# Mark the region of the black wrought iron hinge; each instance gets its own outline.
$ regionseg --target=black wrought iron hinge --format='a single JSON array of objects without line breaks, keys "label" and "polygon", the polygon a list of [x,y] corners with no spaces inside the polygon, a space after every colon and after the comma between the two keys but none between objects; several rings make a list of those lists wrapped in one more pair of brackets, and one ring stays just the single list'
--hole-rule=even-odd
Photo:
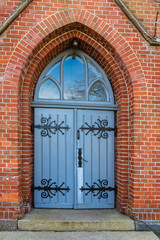
[{"label": "black wrought iron hinge", "polygon": [[97,121],[92,125],[90,126],[86,121],[85,124],[86,126],[83,125],[80,127],[81,131],[85,131],[85,130],[87,131],[85,135],[87,135],[91,132],[94,133],[94,136],[98,136],[98,139],[103,138],[103,139],[107,139],[108,137],[108,132],[114,131],[116,135],[117,130],[115,126],[115,128],[109,127],[108,126],[108,121],[104,119],[104,120],[97,119]]},{"label": "black wrought iron hinge", "polygon": [[56,195],[59,191],[64,197],[65,193],[63,191],[69,192],[70,190],[71,189],[67,186],[68,187],[61,187],[66,183],[62,182],[63,183],[59,186],[55,183],[57,182],[52,182],[51,184],[52,179],[46,180],[48,179],[42,179],[41,182],[42,186],[33,186],[31,187],[31,191],[34,192],[34,190],[42,191],[43,190],[42,194],[41,192],[41,197],[44,198],[53,198],[53,196],[57,196]]},{"label": "black wrought iron hinge", "polygon": [[32,123],[31,126],[31,132],[34,132],[34,123]]},{"label": "black wrought iron hinge", "polygon": [[87,196],[90,192],[92,192],[94,197],[99,195],[98,199],[104,198],[108,198],[108,193],[106,192],[115,191],[116,193],[117,189],[115,186],[114,188],[110,187],[105,187],[108,185],[108,181],[105,179],[102,180],[98,179],[98,183],[94,182],[91,186],[87,183],[86,182],[87,187],[83,187],[83,186],[79,189],[82,191],[86,191],[88,192],[84,194]]},{"label": "black wrought iron hinge", "polygon": [[116,136],[117,134],[117,127],[115,125],[114,132]]},{"label": "black wrought iron hinge", "polygon": [[34,128],[41,129],[42,129],[41,132],[41,136],[43,137],[47,137],[45,136],[51,137],[51,134],[55,134],[59,131],[63,136],[64,134],[65,133],[61,130],[65,130],[67,131],[71,128],[67,125],[68,126],[61,126],[65,123],[64,122],[63,120],[59,125],[55,120],[50,122],[51,118],[50,116],[48,119],[46,117],[42,117],[41,120],[41,126],[40,124],[36,125],[32,124],[31,127],[31,131],[34,131]]}]

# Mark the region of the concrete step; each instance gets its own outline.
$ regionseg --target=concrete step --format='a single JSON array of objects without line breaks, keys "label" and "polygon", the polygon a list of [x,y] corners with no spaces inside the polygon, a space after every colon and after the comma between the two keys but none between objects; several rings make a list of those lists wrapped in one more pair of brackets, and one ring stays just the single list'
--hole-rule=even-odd
[{"label": "concrete step", "polygon": [[131,231],[133,232],[128,231],[114,232],[51,232],[53,231],[45,232],[40,231],[38,232],[26,232],[18,231],[16,232],[0,232],[0,240],[158,240],[159,238],[151,232],[139,232]]},{"label": "concrete step", "polygon": [[128,217],[120,213],[116,209],[110,210],[103,210],[105,209],[97,210],[79,210],[57,209],[33,209],[30,213],[25,215],[24,218],[18,221],[18,230],[23,231],[57,231],[61,232],[74,231],[135,231],[135,226],[134,221]]}]

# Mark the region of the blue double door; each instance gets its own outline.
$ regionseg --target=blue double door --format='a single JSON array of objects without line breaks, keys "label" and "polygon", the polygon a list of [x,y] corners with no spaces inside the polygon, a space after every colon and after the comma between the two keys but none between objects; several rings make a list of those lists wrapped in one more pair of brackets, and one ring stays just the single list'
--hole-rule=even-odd
[{"label": "blue double door", "polygon": [[69,109],[37,108],[35,108],[34,136],[35,140],[34,151],[35,158],[34,163],[34,204],[35,208],[72,208],[76,209],[105,208],[114,208],[114,124],[114,111],[109,111],[95,110]]}]

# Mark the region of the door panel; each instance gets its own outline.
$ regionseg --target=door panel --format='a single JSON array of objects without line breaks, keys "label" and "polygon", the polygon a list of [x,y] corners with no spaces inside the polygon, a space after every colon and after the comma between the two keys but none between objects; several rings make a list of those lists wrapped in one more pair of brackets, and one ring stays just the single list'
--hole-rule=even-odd
[{"label": "door panel", "polygon": [[[77,206],[79,208],[114,208],[114,191],[99,191],[104,187],[110,187],[114,188],[114,131],[101,131],[97,129],[103,130],[108,127],[114,128],[114,113],[110,111],[81,110],[78,110],[77,117],[77,125],[80,130],[80,138],[77,142],[77,149],[82,148],[83,161],[82,168],[77,168],[77,182],[83,183],[82,189],[77,189],[78,193]],[[91,186],[97,189],[93,192],[89,190],[91,190]],[[107,180],[108,184],[104,185],[107,181],[99,182],[103,180]],[[89,161],[87,162],[83,160]],[[81,172],[81,174],[78,173]],[[81,177],[78,176],[81,175]]]},{"label": "door panel", "polygon": [[[34,197],[35,199],[35,207],[44,208],[73,208],[74,188],[74,147],[73,131],[74,127],[73,116],[73,110],[53,109],[46,109],[36,108],[35,111],[35,161],[34,168],[35,166],[34,186],[46,187],[39,191],[36,188]],[[43,122],[45,116],[46,119],[51,118],[47,121]],[[45,128],[44,129],[44,125],[50,126]],[[46,179],[42,183],[42,179]],[[38,128],[39,124],[42,126]]]}]

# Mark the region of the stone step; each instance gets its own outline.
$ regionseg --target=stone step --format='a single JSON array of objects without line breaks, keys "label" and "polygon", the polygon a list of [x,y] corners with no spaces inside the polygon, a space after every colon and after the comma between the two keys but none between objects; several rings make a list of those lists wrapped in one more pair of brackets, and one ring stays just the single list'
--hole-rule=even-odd
[{"label": "stone step", "polygon": [[24,218],[18,221],[18,231],[56,231],[60,232],[75,231],[135,231],[135,225],[133,220],[114,209],[110,210],[103,210],[105,209],[97,210],[99,209],[93,210],[79,210],[57,209],[33,209],[30,213],[25,215]]},{"label": "stone step", "polygon": [[154,233],[146,231],[140,232],[131,231],[109,232],[81,232],[51,232],[53,231],[45,232],[39,231],[31,232],[25,231],[27,232],[21,231],[18,231],[14,232],[0,232],[0,239],[3,240],[54,240],[104,240],[157,240],[159,239]]}]

